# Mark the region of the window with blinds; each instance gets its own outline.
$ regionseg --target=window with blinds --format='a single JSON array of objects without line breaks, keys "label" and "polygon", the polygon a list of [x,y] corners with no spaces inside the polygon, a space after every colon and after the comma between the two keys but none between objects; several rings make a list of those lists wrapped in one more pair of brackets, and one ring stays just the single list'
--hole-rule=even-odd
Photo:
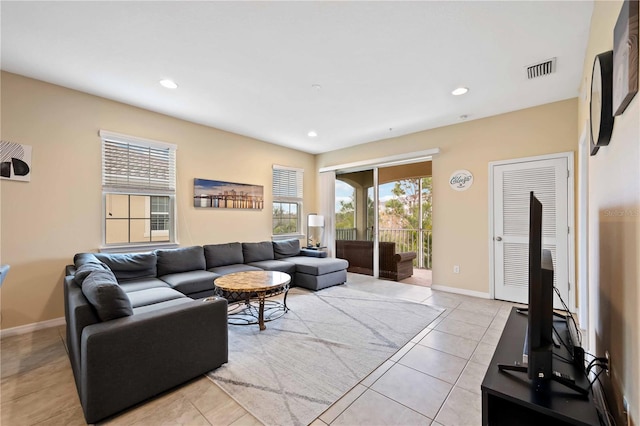
[{"label": "window with blinds", "polygon": [[162,143],[104,131],[99,131],[102,142],[102,179],[104,199],[104,242],[106,246],[115,245],[159,243],[173,243],[175,239],[175,210],[174,206],[176,182],[176,145]]},{"label": "window with blinds", "polygon": [[273,172],[272,188],[273,196],[272,232],[274,236],[301,236],[302,231],[301,224],[301,220],[303,196],[303,170],[295,168],[273,165]]}]

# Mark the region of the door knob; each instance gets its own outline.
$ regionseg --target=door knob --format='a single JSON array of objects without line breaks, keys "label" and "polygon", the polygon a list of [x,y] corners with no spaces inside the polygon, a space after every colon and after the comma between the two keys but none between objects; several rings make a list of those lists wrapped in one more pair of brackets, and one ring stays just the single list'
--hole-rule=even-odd
[{"label": "door knob", "polygon": [[498,236],[497,238],[496,236],[496,241],[502,241],[502,237]]}]

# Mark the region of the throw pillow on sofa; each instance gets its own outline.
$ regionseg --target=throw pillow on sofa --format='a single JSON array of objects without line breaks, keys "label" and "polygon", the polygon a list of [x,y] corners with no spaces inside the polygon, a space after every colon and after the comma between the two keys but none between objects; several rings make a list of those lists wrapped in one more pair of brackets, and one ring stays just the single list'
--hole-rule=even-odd
[{"label": "throw pillow on sofa", "polygon": [[109,271],[101,270],[95,270],[88,275],[84,280],[82,284],[82,292],[87,299],[95,309],[99,318],[103,321],[107,321],[121,317],[133,315],[133,310],[129,299],[123,289],[119,286],[113,273]]},{"label": "throw pillow on sofa", "polygon": [[101,262],[97,261],[95,262],[88,262],[84,264],[77,268],[74,277],[74,282],[81,286],[86,278],[94,271],[104,271],[111,272],[108,266]]}]

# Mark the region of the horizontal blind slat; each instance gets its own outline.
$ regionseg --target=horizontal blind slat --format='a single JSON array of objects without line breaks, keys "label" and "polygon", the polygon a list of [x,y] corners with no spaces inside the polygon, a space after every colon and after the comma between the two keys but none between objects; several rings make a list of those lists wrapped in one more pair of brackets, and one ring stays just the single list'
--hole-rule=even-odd
[{"label": "horizontal blind slat", "polygon": [[298,170],[281,169],[275,168],[273,170],[273,180],[272,187],[274,200],[289,200],[302,201],[303,195],[303,172]]},{"label": "horizontal blind slat", "polygon": [[162,148],[106,139],[103,139],[103,160],[102,164],[103,178],[103,188],[120,192],[130,189],[140,191],[148,190],[159,191],[163,193],[175,193],[175,148]]}]

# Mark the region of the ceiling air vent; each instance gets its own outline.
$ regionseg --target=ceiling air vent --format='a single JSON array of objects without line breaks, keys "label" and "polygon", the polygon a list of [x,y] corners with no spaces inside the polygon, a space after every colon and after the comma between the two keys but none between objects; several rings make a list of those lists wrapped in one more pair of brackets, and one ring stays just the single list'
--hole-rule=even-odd
[{"label": "ceiling air vent", "polygon": [[555,57],[544,61],[527,67],[527,75],[528,79],[536,78],[550,74],[555,72],[556,64],[556,59]]}]

